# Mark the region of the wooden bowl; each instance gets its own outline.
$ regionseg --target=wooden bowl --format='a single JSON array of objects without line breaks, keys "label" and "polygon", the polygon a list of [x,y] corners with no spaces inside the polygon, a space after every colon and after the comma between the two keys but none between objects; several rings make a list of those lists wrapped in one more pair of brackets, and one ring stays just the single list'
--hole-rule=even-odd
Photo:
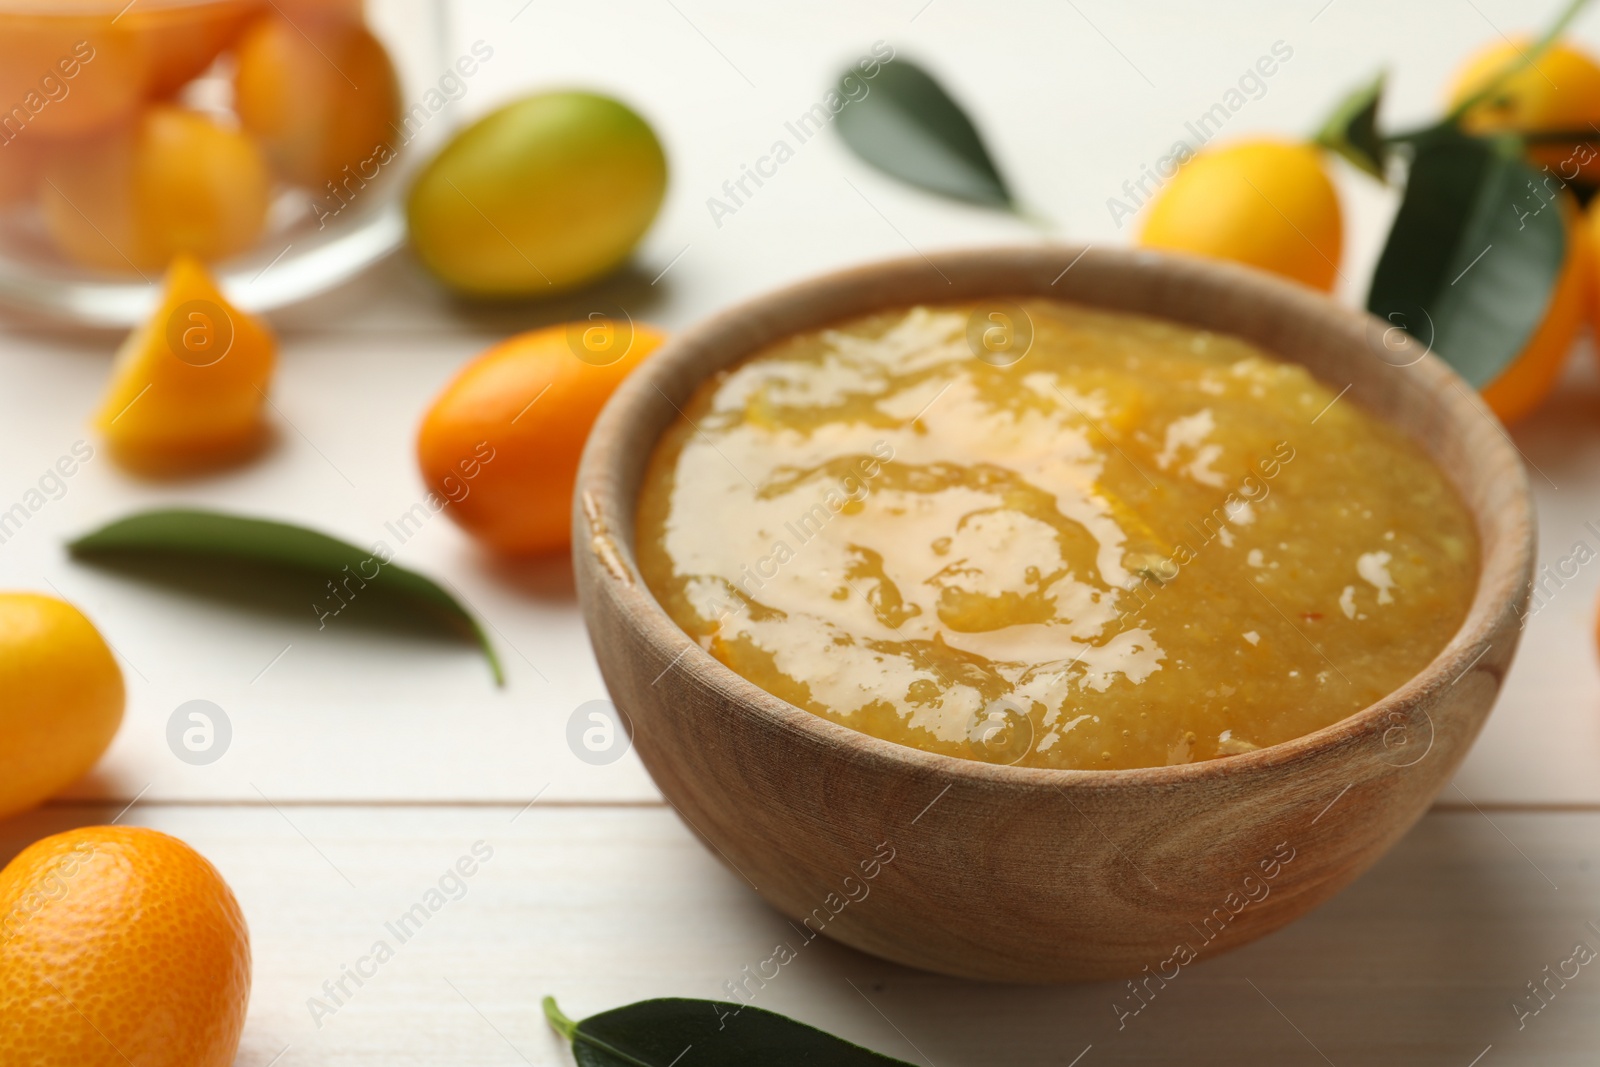
[{"label": "wooden bowl", "polygon": [[[825,276],[742,304],[676,337],[629,378],[603,412],[587,445],[578,480],[573,544],[579,595],[602,673],[617,706],[631,719],[634,745],[662,792],[696,834],[796,926],[791,952],[819,933],[889,960],[962,977],[1031,982],[1139,976],[1147,983],[1169,980],[1184,966],[1272,931],[1331,897],[1370,866],[1414,824],[1456,770],[1490,710],[1515,649],[1530,584],[1534,533],[1525,470],[1505,433],[1469,386],[1401,331],[1306,289],[1243,268],[1152,252],[1048,246],[946,253],[886,262]],[[850,730],[773,697],[712,658],[670,619],[638,577],[633,554],[635,505],[648,456],[697,385],[709,374],[781,338],[865,313],[922,303],[1033,295],[1154,316],[1239,337],[1308,368],[1328,386],[1410,434],[1450,477],[1475,518],[1482,546],[1481,578],[1468,615],[1457,635],[1420,674],[1375,705],[1307,736],[1245,754],[1179,766],[1107,771],[1004,767],[921,752]]]}]

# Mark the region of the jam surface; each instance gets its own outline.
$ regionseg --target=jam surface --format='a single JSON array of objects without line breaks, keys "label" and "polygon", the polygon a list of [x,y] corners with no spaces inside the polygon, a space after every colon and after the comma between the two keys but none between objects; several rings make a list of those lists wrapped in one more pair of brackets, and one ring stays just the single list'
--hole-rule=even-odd
[{"label": "jam surface", "polygon": [[1470,516],[1442,474],[1413,442],[1306,373],[1239,340],[1150,319],[1042,300],[1011,304],[928,306],[875,315],[781,341],[704,382],[655,450],[639,502],[636,550],[642,577],[672,618],[713,655],[745,678],[801,708],[888,741],[953,756],[1031,767],[1106,769],[1178,764],[1252,751],[1331,725],[1400,686],[1440,652],[1464,619],[1477,581],[1478,547]]}]

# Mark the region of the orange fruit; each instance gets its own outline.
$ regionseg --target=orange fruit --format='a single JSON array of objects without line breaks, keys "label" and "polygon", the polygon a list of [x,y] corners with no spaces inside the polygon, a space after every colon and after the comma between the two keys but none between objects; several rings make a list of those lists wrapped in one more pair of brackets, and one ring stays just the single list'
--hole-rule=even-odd
[{"label": "orange fruit", "polygon": [[118,6],[108,1],[102,4],[74,5],[74,10],[46,13],[36,4],[33,10],[0,13],[0,109],[0,144],[22,137],[49,140],[80,137],[105,131],[129,119],[142,104],[141,94],[149,71],[149,56],[141,41],[122,20],[114,20]]},{"label": "orange fruit", "polygon": [[1565,198],[1561,204],[1567,224],[1567,251],[1543,318],[1519,355],[1494,380],[1480,390],[1484,400],[1505,425],[1514,424],[1538,407],[1553,388],[1570,352],[1578,330],[1594,302],[1594,248],[1590,232],[1592,222],[1581,217],[1573,204]]},{"label": "orange fruit", "polygon": [[94,625],[73,606],[53,597],[24,593],[0,593],[0,691],[7,695],[0,703],[0,820],[35,806],[87,773],[109,746],[122,720],[125,698],[122,674],[108,646]]},{"label": "orange fruit", "polygon": [[[1589,258],[1589,280],[1585,314],[1597,339],[1600,340],[1600,199],[1591,202],[1576,230],[1586,241]],[[1596,357],[1600,359],[1600,343],[1596,344]]]},{"label": "orange fruit", "polygon": [[200,113],[166,104],[147,108],[131,128],[62,152],[46,164],[39,193],[41,208],[51,235],[62,250],[81,264],[117,271],[161,271],[175,255],[186,253],[212,261],[246,250],[263,233],[272,180],[259,150],[247,136]]},{"label": "orange fruit", "polygon": [[30,142],[20,138],[10,143],[0,144],[0,209],[35,200],[46,155],[40,148],[45,142],[40,141]]},{"label": "orange fruit", "polygon": [[390,141],[398,137],[393,126],[399,114],[399,86],[395,69],[383,44],[358,22],[329,17],[294,23],[271,15],[254,22],[239,45],[235,81],[236,108],[245,129],[261,143],[274,168],[289,181],[322,192],[328,181],[353,192],[377,177]]},{"label": "orange fruit", "polygon": [[[1600,121],[1600,65],[1579,49],[1565,43],[1555,43],[1532,64],[1509,76],[1492,95],[1475,105],[1462,116],[1462,126],[1471,133],[1589,130]],[[1511,65],[1519,62],[1533,43],[1525,38],[1492,43],[1468,59],[1457,75],[1450,92],[1451,107],[1460,104]],[[1600,149],[1574,144],[1552,144],[1529,147],[1529,157],[1567,181],[1581,175],[1591,180],[1600,179]]]},{"label": "orange fruit", "polygon": [[0,100],[5,108],[23,107],[5,132],[15,134],[25,125],[47,138],[72,138],[105,130],[131,117],[148,97],[166,97],[203,72],[236,38],[246,23],[264,4],[262,0],[203,0],[199,2],[154,4],[147,2],[127,4],[125,0],[83,0],[66,10],[46,12],[41,4],[26,12],[0,13]]},{"label": "orange fruit", "polygon": [[321,21],[338,20],[358,22],[364,17],[365,0],[273,0],[275,9],[296,24],[303,24],[307,21]]},{"label": "orange fruit", "polygon": [[207,70],[220,54],[233,45],[249,21],[264,5],[260,0],[213,0],[209,2],[174,5],[135,4],[120,15],[118,25],[135,35],[145,55],[147,67],[145,94],[152,97],[169,96]]},{"label": "orange fruit", "polygon": [[249,997],[251,959],[246,925],[233,894],[214,867],[185,843],[151,829],[104,826],[75,829],[46,838],[21,851],[0,874],[0,1063],[24,1067],[226,1067],[234,1063]]},{"label": "orange fruit", "polygon": [[1200,152],[1160,189],[1145,219],[1139,242],[1149,247],[1181,251],[1238,262],[1276,273],[1319,289],[1333,288],[1342,254],[1342,217],[1338,196],[1324,168],[1320,149],[1310,144],[1263,139]]},{"label": "orange fruit", "polygon": [[244,458],[262,443],[265,434],[262,414],[275,363],[275,339],[264,323],[230,305],[203,267],[190,257],[178,257],[167,274],[163,298],[151,318],[130,334],[117,355],[106,397],[95,419],[119,462],[146,473],[165,474],[218,466]]},{"label": "orange fruit", "polygon": [[470,533],[497,551],[518,555],[558,551],[569,544],[577,466],[590,428],[613,391],[665,338],[646,325],[595,318],[590,321],[553,326],[517,335],[487,350],[463,368],[436,399],[422,421],[417,446],[422,476],[431,490],[449,504],[445,512]]},{"label": "orange fruit", "polygon": [[440,282],[465,295],[481,298],[546,296],[591,283],[623,265],[653,222],[667,189],[668,167],[662,145],[647,120],[619,100],[589,92],[559,91],[534,94],[501,106],[457,133],[417,174],[405,199],[410,245],[420,261]]}]

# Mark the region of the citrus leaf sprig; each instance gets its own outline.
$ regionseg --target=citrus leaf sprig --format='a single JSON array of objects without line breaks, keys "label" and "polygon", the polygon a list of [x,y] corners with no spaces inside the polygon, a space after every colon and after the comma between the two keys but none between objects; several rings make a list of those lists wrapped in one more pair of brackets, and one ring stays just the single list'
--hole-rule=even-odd
[{"label": "citrus leaf sprig", "polygon": [[[1439,135],[1459,131],[1465,116],[1480,104],[1498,94],[1512,78],[1537,63],[1560,38],[1572,21],[1591,0],[1571,0],[1552,24],[1529,48],[1519,50],[1516,58],[1459,101],[1437,122],[1412,130],[1383,135],[1377,130],[1377,115],[1387,77],[1383,74],[1351,91],[1336,107],[1313,139],[1317,143],[1337,153],[1381,181],[1388,180],[1387,157],[1397,146],[1417,144]],[[1528,143],[1600,141],[1600,132],[1591,127],[1583,130],[1525,132],[1519,135]]]},{"label": "citrus leaf sprig", "polygon": [[1544,34],[1480,87],[1464,96],[1439,122],[1385,136],[1377,124],[1384,86],[1383,76],[1355,89],[1337,106],[1314,140],[1383,183],[1397,176],[1396,159],[1405,160],[1403,197],[1373,276],[1367,298],[1368,311],[1409,332],[1480,389],[1492,383],[1517,359],[1541,324],[1553,298],[1567,254],[1568,197],[1549,190],[1544,174],[1526,159],[1528,146],[1547,143],[1576,144],[1600,140],[1600,131],[1498,132],[1478,137],[1464,127],[1472,109],[1501,92],[1510,79],[1539,61],[1589,0],[1571,0]]},{"label": "citrus leaf sprig", "polygon": [[1521,51],[1517,60],[1509,64],[1494,77],[1487,80],[1479,90],[1466,96],[1446,116],[1445,122],[1452,123],[1459,121],[1465,114],[1500,90],[1509,79],[1533,65],[1556,43],[1589,0],[1569,0],[1568,4],[1542,35],[1528,48]]}]

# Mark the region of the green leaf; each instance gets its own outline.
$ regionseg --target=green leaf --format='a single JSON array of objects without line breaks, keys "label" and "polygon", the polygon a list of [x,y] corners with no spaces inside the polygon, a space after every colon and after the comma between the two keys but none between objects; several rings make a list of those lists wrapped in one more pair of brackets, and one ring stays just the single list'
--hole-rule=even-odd
[{"label": "green leaf", "polygon": [[1373,278],[1367,308],[1374,314],[1408,330],[1479,389],[1492,382],[1523,348],[1542,320],[1560,272],[1567,245],[1560,199],[1548,193],[1539,174],[1522,157],[1518,139],[1481,140],[1445,128],[1417,142],[1402,202]]},{"label": "green leaf", "polygon": [[734,1003],[682,998],[653,999],[604,1012],[575,1023],[562,1014],[552,997],[544,997],[543,1006],[551,1025],[573,1043],[574,1057],[580,1067],[752,1067],[909,1067],[907,1063],[863,1048],[776,1013]]},{"label": "green leaf", "polygon": [[[895,59],[884,64],[876,77],[868,80],[852,69],[841,77],[837,92],[848,101],[836,118],[837,127],[847,146],[866,162],[899,179],[929,191],[968,202],[1014,210],[1017,205],[970,119],[932,76],[907,60]],[[867,94],[852,100],[865,86]]]},{"label": "green leaf", "polygon": [[1386,181],[1389,146],[1377,129],[1377,116],[1385,85],[1385,75],[1380,74],[1370,83],[1352,92],[1337,108],[1314,138],[1316,142],[1342,156],[1354,165],[1382,181]]},{"label": "green leaf", "polygon": [[[505,684],[501,665],[480,624],[459,602],[431,579],[382,559],[374,553],[316,531],[291,524],[203,510],[167,509],[143,512],[121,519],[68,543],[74,557],[110,562],[166,561],[192,565],[185,571],[155,571],[155,577],[192,585],[196,572],[208,589],[227,585],[237,574],[197,571],[192,564],[220,560],[244,564],[268,581],[280,581],[287,573],[308,576],[326,609],[320,620],[340,612],[346,604],[338,589],[359,602],[370,585],[386,604],[397,604],[416,610],[474,639],[487,659],[497,685]],[[313,602],[313,614],[324,611]]]}]

